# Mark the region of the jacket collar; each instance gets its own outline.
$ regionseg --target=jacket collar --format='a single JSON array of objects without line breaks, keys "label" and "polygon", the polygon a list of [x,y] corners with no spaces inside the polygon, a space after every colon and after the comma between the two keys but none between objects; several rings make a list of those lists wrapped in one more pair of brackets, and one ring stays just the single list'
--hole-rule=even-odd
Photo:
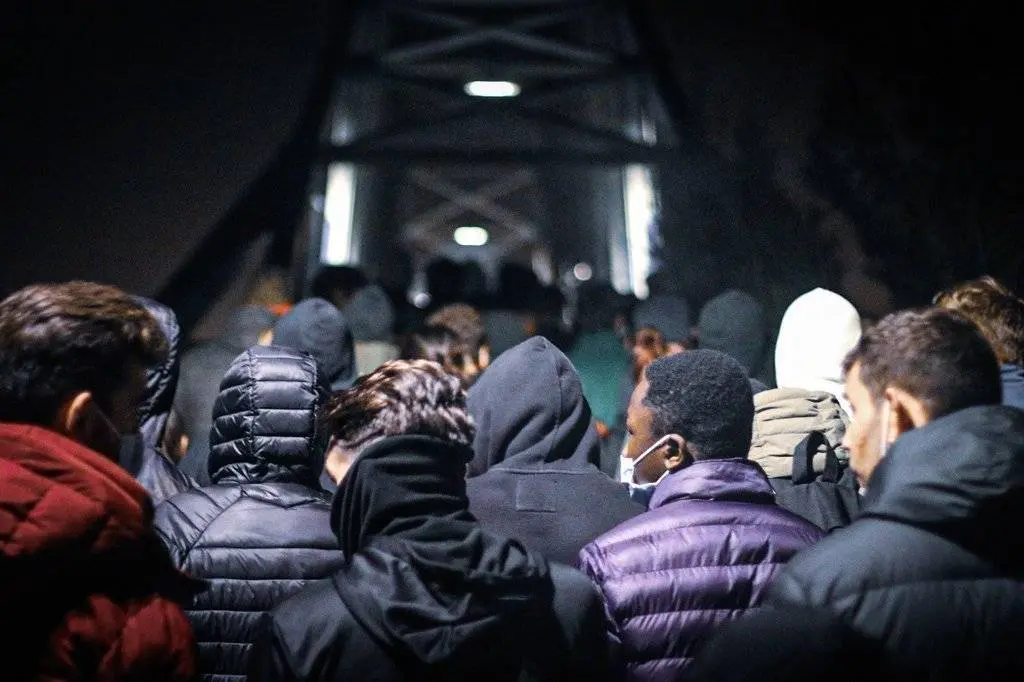
[{"label": "jacket collar", "polygon": [[1007,544],[1002,530],[1018,521],[1017,511],[1024,513],[1024,412],[1005,406],[970,407],[937,419],[900,437],[872,474],[861,516],[881,518],[927,528],[946,537],[957,539],[973,536],[972,543]]},{"label": "jacket collar", "polygon": [[701,500],[745,502],[768,504],[773,503],[775,494],[761,467],[748,459],[721,459],[698,461],[665,477],[658,485],[651,500],[650,510],[677,501],[690,499]]}]

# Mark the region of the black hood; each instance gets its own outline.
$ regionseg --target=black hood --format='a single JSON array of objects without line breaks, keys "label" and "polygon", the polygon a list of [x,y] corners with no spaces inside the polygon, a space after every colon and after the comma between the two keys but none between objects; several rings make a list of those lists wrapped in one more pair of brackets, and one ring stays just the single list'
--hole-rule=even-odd
[{"label": "black hood", "polygon": [[356,378],[354,346],[353,336],[345,317],[337,307],[322,298],[313,298],[302,301],[276,323],[273,333],[273,345],[285,347],[311,354],[319,364],[326,381],[334,391],[350,387]]},{"label": "black hood", "polygon": [[155,301],[141,297],[136,297],[137,301],[153,315],[167,340],[168,346],[167,356],[162,362],[147,368],[145,396],[139,408],[139,420],[141,437],[144,444],[149,447],[156,448],[160,447],[168,417],[171,410],[178,381],[180,362],[179,348],[181,333],[179,323],[173,310]]},{"label": "black hood", "polygon": [[534,467],[585,468],[599,463],[600,455],[599,437],[594,427],[590,408],[583,395],[581,383],[575,368],[564,354],[543,337],[533,337],[504,352],[483,374],[469,391],[467,405],[477,425],[473,458],[468,467],[468,476],[477,476],[498,465],[514,468]]},{"label": "black hood", "polygon": [[471,675],[492,673],[502,651],[516,651],[509,638],[522,636],[528,612],[550,607],[551,585],[547,561],[515,541],[485,533],[469,512],[463,473],[470,449],[426,436],[403,436],[382,440],[363,451],[347,474],[335,497],[331,522],[349,563],[332,579],[340,597],[360,624],[398,660],[413,662],[425,679],[477,679]]},{"label": "black hood", "polygon": [[966,408],[900,436],[872,474],[862,516],[892,520],[923,528],[968,547],[983,556],[1018,561],[1024,558],[1024,549],[1014,530],[1024,516],[1024,412],[1003,405]]},{"label": "black hood", "polygon": [[317,416],[326,392],[321,382],[317,363],[310,355],[289,349],[270,346],[254,346],[235,359],[223,378],[213,411],[213,424],[210,435],[209,473],[214,484],[234,483],[298,482],[315,488],[322,467],[325,441]]}]

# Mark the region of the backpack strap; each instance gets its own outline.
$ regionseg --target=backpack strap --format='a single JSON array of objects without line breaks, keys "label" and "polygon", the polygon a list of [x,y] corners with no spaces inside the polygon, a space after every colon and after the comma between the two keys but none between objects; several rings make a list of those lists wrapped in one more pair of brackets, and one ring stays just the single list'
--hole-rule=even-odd
[{"label": "backpack strap", "polygon": [[821,478],[830,482],[837,483],[840,479],[843,467],[833,446],[822,436],[825,443],[826,451],[825,467]]},{"label": "backpack strap", "polygon": [[803,484],[812,482],[817,478],[813,466],[814,457],[823,446],[825,450],[825,469],[820,479],[833,483],[839,480],[841,473],[841,464],[835,451],[823,433],[819,431],[812,431],[796,446],[793,455],[792,484]]}]

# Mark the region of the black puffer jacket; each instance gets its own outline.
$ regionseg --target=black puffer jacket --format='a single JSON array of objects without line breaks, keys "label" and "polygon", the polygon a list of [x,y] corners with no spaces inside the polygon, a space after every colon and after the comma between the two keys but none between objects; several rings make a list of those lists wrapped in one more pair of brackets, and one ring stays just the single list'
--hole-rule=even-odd
[{"label": "black puffer jacket", "polygon": [[137,301],[149,311],[157,321],[168,342],[168,353],[164,361],[147,368],[145,397],[139,408],[139,420],[140,428],[138,437],[124,440],[118,463],[136,478],[149,493],[155,505],[173,495],[196,487],[196,483],[185,474],[167,457],[162,448],[162,440],[178,382],[180,329],[175,313],[168,307],[146,298],[136,297]]},{"label": "black puffer jacket", "polygon": [[324,394],[315,361],[310,356],[286,349],[256,346],[239,356],[225,375],[214,410],[214,426],[211,433],[210,471],[215,484],[173,497],[157,508],[156,526],[177,564],[192,576],[210,580],[210,588],[193,602],[187,611],[200,647],[200,669],[206,680],[244,680],[248,654],[260,615],[314,580],[328,576],[342,565],[342,554],[330,527],[330,501],[316,483],[324,455],[316,415]]},{"label": "black puffer jacket", "polygon": [[487,680],[491,682],[534,680],[598,682],[610,676],[601,600],[587,578],[569,567],[548,564],[544,558],[513,540],[485,532],[468,511],[463,473],[469,449],[427,436],[402,436],[383,440],[365,449],[349,470],[335,498],[332,520],[341,545],[351,560],[329,580],[311,586],[275,609],[263,624],[264,633],[252,659],[252,681],[382,682]]},{"label": "black puffer jacket", "polygon": [[767,601],[778,606],[820,607],[834,614],[860,634],[881,643],[900,679],[955,680],[1018,680],[1024,678],[1024,545],[1018,528],[1024,515],[1024,412],[1005,406],[969,408],[931,422],[900,437],[874,471],[861,515],[850,525],[797,556],[778,574]]}]

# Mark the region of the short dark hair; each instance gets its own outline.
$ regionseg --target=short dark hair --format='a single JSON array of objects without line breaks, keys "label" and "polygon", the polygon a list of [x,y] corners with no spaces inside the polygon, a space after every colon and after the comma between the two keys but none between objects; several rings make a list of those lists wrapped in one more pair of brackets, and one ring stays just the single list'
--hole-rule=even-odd
[{"label": "short dark hair", "polygon": [[350,296],[360,289],[366,286],[369,282],[366,276],[360,269],[350,266],[323,266],[316,274],[311,284],[312,297],[322,298],[331,301],[334,291],[340,292],[345,297]]},{"label": "short dark hair", "polygon": [[999,363],[992,348],[975,325],[959,313],[941,308],[929,308],[902,311],[888,315],[864,332],[859,342],[844,360],[843,371],[847,375],[855,364],[859,365],[860,378],[874,401],[881,400],[886,388],[890,386],[901,388],[923,402],[931,418],[936,418],[967,407],[1000,403],[1002,392]]},{"label": "short dark hair", "polygon": [[429,435],[468,447],[472,445],[476,428],[466,406],[466,393],[458,378],[447,372],[438,363],[422,360],[394,360],[386,363],[370,374],[359,378],[351,388],[338,392],[329,400],[325,410],[325,420],[333,437],[354,450],[380,438],[401,435]]},{"label": "short dark hair", "polygon": [[426,325],[419,328],[407,337],[400,350],[399,358],[405,360],[425,360],[437,363],[447,371],[459,377],[464,387],[468,387],[474,377],[467,375],[464,360],[466,354],[470,354],[471,350],[462,343],[449,328],[438,325]]},{"label": "short dark hair", "polygon": [[989,342],[1001,363],[1019,365],[1024,364],[1024,301],[989,275],[955,285],[937,294],[934,301],[937,306],[956,311],[973,322]]},{"label": "short dark hair", "polygon": [[693,449],[696,459],[746,458],[751,446],[754,410],[751,386],[746,372],[737,360],[721,352],[701,348],[663,357],[650,363],[645,370],[648,388],[644,403],[653,410],[653,433],[659,437],[672,433],[683,436]]},{"label": "short dark hair", "polygon": [[477,309],[465,303],[457,303],[444,306],[429,316],[426,321],[428,325],[445,327],[453,333],[458,340],[472,355],[476,356],[480,350],[487,342],[485,329],[481,315]]},{"label": "short dark hair", "polygon": [[167,356],[168,344],[154,317],[132,296],[113,286],[80,281],[33,285],[15,292],[0,302],[0,420],[42,424],[51,424],[63,402],[78,392],[90,391],[102,409],[110,409],[113,396],[127,380],[127,369],[133,360],[144,368],[159,363]]}]

